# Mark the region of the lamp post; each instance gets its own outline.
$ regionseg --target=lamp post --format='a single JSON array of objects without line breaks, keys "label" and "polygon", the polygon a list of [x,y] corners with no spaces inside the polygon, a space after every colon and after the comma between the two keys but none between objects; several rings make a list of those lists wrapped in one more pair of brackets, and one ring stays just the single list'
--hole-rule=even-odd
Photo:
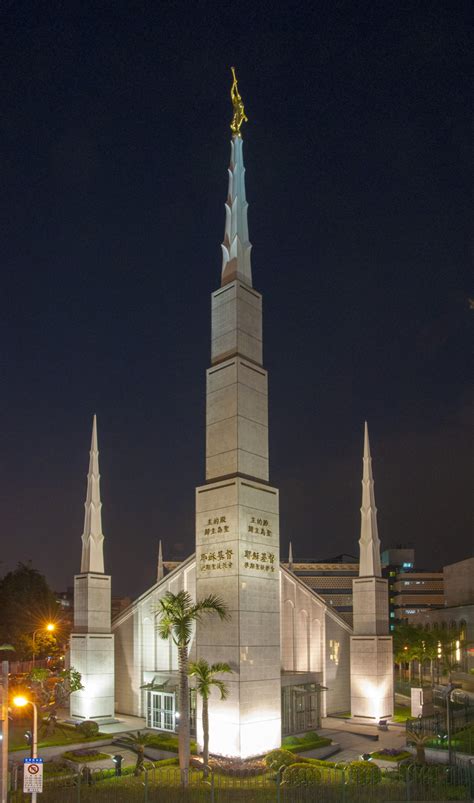
[{"label": "lamp post", "polygon": [[[37,758],[37,729],[38,715],[36,703],[22,696],[18,696],[13,699],[14,706],[23,707],[29,704],[33,707],[33,734],[32,741],[31,758]],[[32,791],[32,798],[31,796],[32,803],[37,801],[37,793]]]},{"label": "lamp post", "polygon": [[55,627],[54,623],[48,623],[46,626],[39,628],[34,631],[32,636],[33,652],[33,669],[35,666],[35,644],[36,634],[43,631],[50,632],[50,633],[54,631]]}]

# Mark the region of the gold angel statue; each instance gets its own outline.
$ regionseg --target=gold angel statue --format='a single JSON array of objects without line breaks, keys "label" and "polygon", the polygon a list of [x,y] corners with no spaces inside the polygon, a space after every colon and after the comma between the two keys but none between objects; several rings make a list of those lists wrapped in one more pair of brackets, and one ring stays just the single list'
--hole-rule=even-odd
[{"label": "gold angel statue", "polygon": [[233,134],[237,136],[241,136],[240,129],[243,123],[244,122],[248,122],[248,118],[245,114],[243,102],[238,90],[238,85],[234,67],[232,67],[233,81],[231,89],[231,99],[233,106],[234,112],[232,121],[230,125]]}]

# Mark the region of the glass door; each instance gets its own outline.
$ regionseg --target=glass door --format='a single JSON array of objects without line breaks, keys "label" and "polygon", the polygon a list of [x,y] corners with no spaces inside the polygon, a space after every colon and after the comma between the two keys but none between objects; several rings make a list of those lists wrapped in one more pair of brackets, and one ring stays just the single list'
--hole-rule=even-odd
[{"label": "glass door", "polygon": [[175,732],[175,697],[174,693],[148,691],[147,694],[147,726],[155,729]]}]

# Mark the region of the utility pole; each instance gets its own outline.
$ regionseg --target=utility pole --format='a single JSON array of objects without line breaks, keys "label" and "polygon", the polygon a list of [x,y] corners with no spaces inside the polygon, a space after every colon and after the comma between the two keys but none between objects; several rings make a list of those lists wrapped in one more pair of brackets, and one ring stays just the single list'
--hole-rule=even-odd
[{"label": "utility pole", "polygon": [[8,785],[8,673],[8,661],[1,662],[0,685],[0,734],[1,738],[0,747],[0,795],[1,803],[7,803]]}]

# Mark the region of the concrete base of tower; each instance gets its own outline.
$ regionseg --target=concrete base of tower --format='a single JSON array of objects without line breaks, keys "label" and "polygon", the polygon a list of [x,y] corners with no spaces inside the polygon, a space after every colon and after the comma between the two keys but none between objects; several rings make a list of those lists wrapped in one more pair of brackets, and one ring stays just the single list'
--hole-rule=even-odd
[{"label": "concrete base of tower", "polygon": [[351,713],[353,718],[359,718],[369,722],[374,722],[393,716],[393,649],[391,636],[356,635],[351,637]]},{"label": "concrete base of tower", "polygon": [[114,715],[115,705],[114,682],[114,637],[111,633],[98,634],[100,633],[72,634],[70,638],[70,667],[80,672],[83,689],[72,694],[70,698],[70,718],[75,721],[93,720],[99,723],[103,723],[116,721]]}]

